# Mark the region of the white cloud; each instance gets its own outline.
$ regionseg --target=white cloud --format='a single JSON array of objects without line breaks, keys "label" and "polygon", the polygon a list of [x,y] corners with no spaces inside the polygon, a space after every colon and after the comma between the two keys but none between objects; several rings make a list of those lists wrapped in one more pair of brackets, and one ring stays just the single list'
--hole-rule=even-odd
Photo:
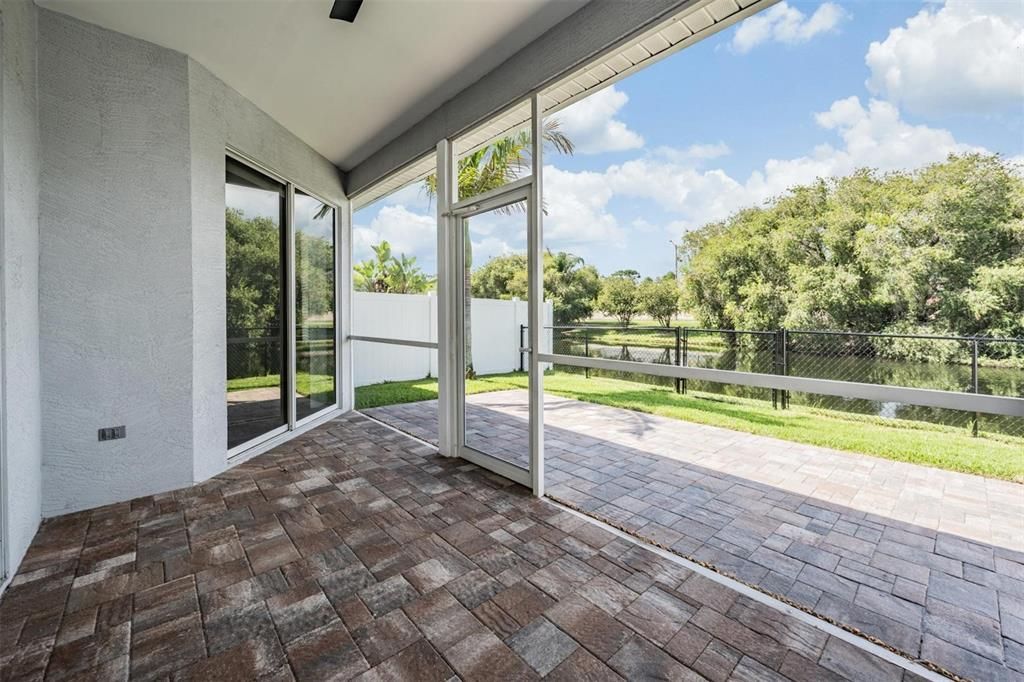
[{"label": "white cloud", "polygon": [[412,212],[402,205],[388,205],[381,208],[368,226],[358,225],[353,226],[353,248],[355,261],[362,260],[372,255],[371,246],[386,240],[390,243],[393,252],[409,255],[433,254],[436,250],[436,217],[432,214]]},{"label": "white cloud", "polygon": [[614,117],[628,101],[628,95],[612,86],[595,93],[566,108],[555,116],[560,122],[562,131],[572,139],[578,152],[586,154],[628,150],[642,147],[644,142],[642,136],[627,127],[626,123]]},{"label": "white cloud", "polygon": [[514,253],[523,253],[525,250],[525,245],[518,248],[501,239],[493,237],[488,237],[479,241],[472,241],[472,249],[473,269],[483,265],[493,258],[496,257]]},{"label": "white cloud", "polygon": [[927,7],[906,21],[906,26],[892,29],[884,41],[871,43],[865,60],[871,72],[867,85],[870,90],[915,113],[936,115],[963,112],[985,113],[1015,107],[1019,113],[1024,93],[1024,4],[1011,0],[1007,2],[987,2],[950,0],[938,9]]},{"label": "white cloud", "polygon": [[840,6],[831,2],[822,3],[810,17],[784,1],[743,21],[734,33],[731,46],[736,53],[745,54],[760,44],[770,41],[791,45],[807,42],[817,35],[835,30],[839,23],[848,16],[847,12]]},{"label": "white cloud", "polygon": [[596,172],[568,172],[549,165],[544,167],[544,190],[546,214],[544,220],[545,239],[563,248],[571,244],[601,243],[620,245],[625,234],[615,217],[607,212],[607,204],[611,200],[613,192],[604,174]]},{"label": "white cloud", "polygon": [[682,149],[664,146],[654,150],[655,155],[659,156],[672,161],[697,160],[711,160],[730,154],[731,150],[728,145],[722,142],[711,144],[694,144]]},{"label": "white cloud", "polygon": [[892,104],[874,99],[865,105],[855,96],[834,102],[829,109],[814,116],[818,126],[837,135],[837,145],[822,144],[803,156],[787,159],[771,159],[744,179],[733,177],[721,169],[702,169],[699,159],[655,154],[611,166],[603,173],[572,173],[547,167],[545,171],[545,196],[560,212],[545,219],[545,232],[552,240],[570,234],[582,242],[602,239],[611,243],[628,243],[607,205],[615,197],[652,201],[674,217],[669,229],[691,229],[710,221],[722,219],[739,209],[760,204],[794,186],[809,183],[819,177],[842,176],[864,166],[884,171],[915,168],[945,159],[948,154],[983,150],[958,143],[949,131],[905,122]]},{"label": "white cloud", "polygon": [[660,230],[658,226],[643,218],[637,218],[631,221],[630,226],[633,231],[644,233],[654,233]]}]

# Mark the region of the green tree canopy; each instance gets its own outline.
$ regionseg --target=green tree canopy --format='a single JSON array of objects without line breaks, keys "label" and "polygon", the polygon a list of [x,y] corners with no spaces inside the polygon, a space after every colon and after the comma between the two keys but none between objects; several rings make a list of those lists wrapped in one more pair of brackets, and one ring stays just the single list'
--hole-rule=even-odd
[{"label": "green tree canopy", "polygon": [[300,323],[309,318],[317,317],[332,313],[335,283],[334,272],[335,268],[333,244],[330,240],[296,230],[295,237],[295,266],[298,272],[296,279],[296,315]]},{"label": "green tree canopy", "polygon": [[[571,324],[587,318],[592,314],[600,286],[600,277],[595,267],[586,264],[582,258],[569,253],[548,251],[544,255],[544,285],[545,299],[552,301],[554,324]],[[525,254],[510,254],[493,258],[472,274],[472,296],[480,298],[505,299],[518,298],[524,300],[528,299],[527,262]]]},{"label": "green tree canopy", "polygon": [[601,289],[597,301],[597,308],[607,314],[617,318],[624,326],[628,326],[640,309],[639,292],[639,286],[636,279],[628,272],[623,275],[621,271],[604,279],[601,284]]},{"label": "green tree canopy", "polygon": [[527,295],[527,262],[526,255],[521,253],[513,253],[492,258],[472,273],[471,280],[471,288],[472,296],[478,298],[509,300],[514,297],[525,300]]},{"label": "green tree canopy", "polygon": [[241,210],[226,208],[227,329],[229,335],[246,336],[246,330],[257,330],[275,328],[280,325],[280,299],[281,293],[279,227],[276,221],[263,217],[246,218]]},{"label": "green tree canopy", "polygon": [[416,263],[416,258],[402,254],[395,257],[388,242],[385,240],[378,244],[370,246],[374,252],[374,257],[353,265],[354,283],[356,290],[380,293],[420,294],[431,290],[435,284],[434,280],[425,275]]},{"label": "green tree canopy", "polygon": [[647,279],[640,284],[637,293],[639,310],[658,322],[662,326],[666,327],[671,326],[672,318],[680,311],[680,289],[675,279],[670,276],[656,280]]},{"label": "green tree canopy", "polygon": [[993,155],[951,155],[947,160],[912,172],[879,173],[866,168],[846,177],[820,180],[812,185],[796,187],[763,207],[744,210],[721,222],[709,224],[683,237],[692,257],[685,278],[685,303],[704,325],[728,328],[769,329],[776,327],[838,329],[865,331],[908,330],[966,335],[1024,336],[1024,180],[1008,161]]}]

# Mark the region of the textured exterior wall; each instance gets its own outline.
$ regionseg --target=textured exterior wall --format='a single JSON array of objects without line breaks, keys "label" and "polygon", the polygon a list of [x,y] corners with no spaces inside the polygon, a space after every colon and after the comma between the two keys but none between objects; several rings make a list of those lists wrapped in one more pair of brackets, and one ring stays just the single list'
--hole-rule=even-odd
[{"label": "textured exterior wall", "polygon": [[[40,295],[42,371],[44,516],[63,513],[192,484],[192,332],[189,127],[186,60],[183,55],[46,10],[39,10],[39,116],[42,147]],[[126,424],[127,439],[98,443],[97,428]]]},{"label": "textured exterior wall", "polygon": [[[186,486],[221,472],[226,466],[224,203],[224,153],[230,144],[307,189],[339,204],[344,202],[341,174],[336,167],[185,55],[33,6],[29,0],[2,0],[2,159],[3,293],[3,430],[10,477],[10,553],[15,564],[37,528],[40,517],[84,509]],[[126,439],[98,443],[97,428],[126,424]]]},{"label": "textured exterior wall", "polygon": [[29,0],[3,0],[0,4],[0,119],[2,126],[0,133],[0,330],[0,387],[0,433],[6,458],[6,508],[0,511],[8,523],[6,575],[12,575],[38,526],[41,512],[41,444],[38,275],[39,149],[36,88],[36,6]]},{"label": "textured exterior wall", "polygon": [[225,209],[224,170],[225,147],[230,146],[325,199],[340,204],[344,201],[341,175],[336,167],[194,60],[188,59],[192,182],[191,191],[193,268],[192,272],[194,337],[193,354],[193,400],[195,479],[201,481],[226,467],[225,338],[225,249],[224,216]]}]

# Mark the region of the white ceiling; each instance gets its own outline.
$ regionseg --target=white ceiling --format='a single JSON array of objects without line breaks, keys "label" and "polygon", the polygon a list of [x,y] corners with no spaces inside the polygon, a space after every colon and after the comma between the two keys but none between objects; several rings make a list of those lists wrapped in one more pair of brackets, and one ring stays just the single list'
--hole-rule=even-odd
[{"label": "white ceiling", "polygon": [[189,54],[342,169],[348,169],[586,3],[586,0],[365,0],[354,25],[327,18],[334,0],[37,0],[41,6]]}]

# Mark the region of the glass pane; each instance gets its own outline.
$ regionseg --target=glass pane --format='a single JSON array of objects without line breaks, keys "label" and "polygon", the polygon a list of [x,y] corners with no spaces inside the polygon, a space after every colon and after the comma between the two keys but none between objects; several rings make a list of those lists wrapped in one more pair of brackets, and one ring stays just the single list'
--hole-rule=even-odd
[{"label": "glass pane", "polygon": [[335,209],[296,189],[294,201],[295,260],[296,280],[295,296],[296,390],[296,418],[301,419],[335,404],[335,249],[334,237]]},{"label": "glass pane", "polygon": [[463,309],[464,323],[465,405],[465,442],[467,446],[525,469],[529,466],[529,433],[526,358],[519,352],[526,340],[527,308],[527,263],[526,254],[527,222],[526,203],[519,203],[465,219],[463,223],[465,251]]},{"label": "glass pane", "polygon": [[229,158],[226,164],[226,258],[227,289],[226,324],[228,434],[228,448],[233,447],[253,439],[286,423],[286,410],[281,384],[281,371],[285,364],[285,336],[283,323],[283,221],[285,189],[283,185]]}]

